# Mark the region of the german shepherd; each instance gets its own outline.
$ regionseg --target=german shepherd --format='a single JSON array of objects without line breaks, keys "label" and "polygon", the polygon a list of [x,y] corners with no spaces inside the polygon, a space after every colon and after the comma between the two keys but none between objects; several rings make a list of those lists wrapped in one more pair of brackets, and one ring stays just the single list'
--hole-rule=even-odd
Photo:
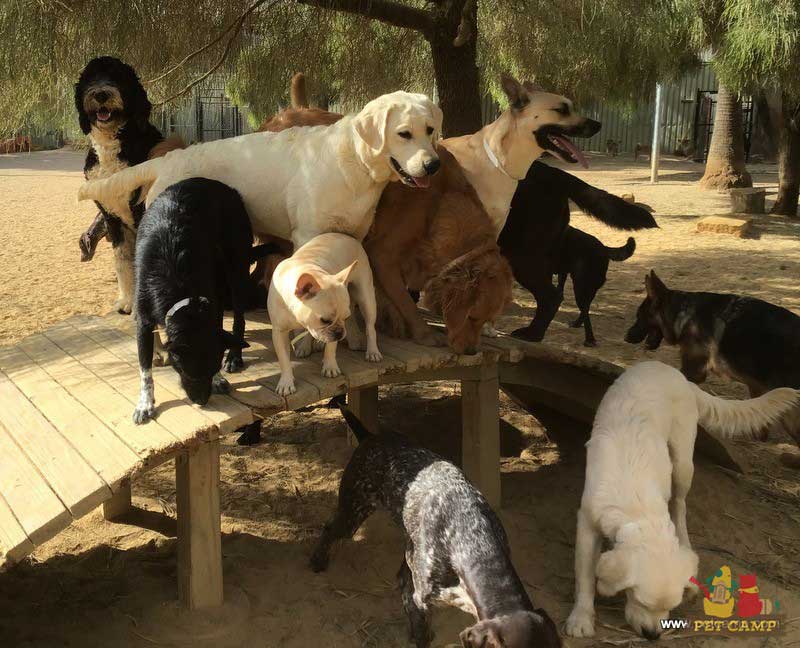
[{"label": "german shepherd", "polygon": [[[745,384],[754,398],[776,387],[800,388],[800,317],[786,309],[758,299],[730,294],[670,290],[652,270],[645,278],[646,297],[638,309],[636,321],[627,332],[625,341],[635,344],[645,341],[646,349],[655,350],[663,341],[671,345],[679,345],[681,350],[681,371],[692,383],[703,383],[709,372]],[[800,409],[796,408],[782,421],[785,431],[800,445]]]}]

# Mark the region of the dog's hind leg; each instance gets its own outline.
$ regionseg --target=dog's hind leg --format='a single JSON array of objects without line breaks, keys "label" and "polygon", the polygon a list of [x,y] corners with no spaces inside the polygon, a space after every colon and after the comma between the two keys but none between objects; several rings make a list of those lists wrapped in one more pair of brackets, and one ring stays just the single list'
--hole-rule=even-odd
[{"label": "dog's hind leg", "polygon": [[[114,306],[117,311],[122,314],[131,314],[134,295],[134,264],[136,235],[133,231],[120,223],[115,236],[113,236],[113,242],[115,269],[118,285],[118,298]],[[108,219],[110,234],[115,228],[111,222],[118,219]]]},{"label": "dog's hind leg", "polygon": [[513,331],[512,336],[531,341],[542,341],[553,319],[558,312],[563,298],[563,292],[556,287],[549,280],[532,289],[523,283],[524,288],[529,289],[535,296],[537,304],[536,312],[532,321],[528,326]]},{"label": "dog's hind leg", "polygon": [[[354,288],[354,295],[358,308],[364,319],[366,339],[366,350],[365,357],[368,362],[377,362],[381,361],[383,357],[378,348],[376,330],[377,310],[374,285],[370,277],[353,284]],[[354,317],[352,315],[348,322]]]},{"label": "dog's hind leg", "polygon": [[[244,315],[247,305],[249,274],[249,265],[242,266],[228,269],[228,279],[233,311],[233,335],[237,340],[244,341],[246,323]],[[225,372],[234,373],[241,371],[244,366],[241,347],[235,346],[229,349],[224,364]]]},{"label": "dog's hind leg", "polygon": [[566,622],[566,634],[575,637],[593,637],[595,632],[594,626],[595,618],[594,602],[595,592],[595,572],[601,549],[601,538],[584,511],[578,510],[575,557],[575,584],[576,590],[574,606]]},{"label": "dog's hind leg", "polygon": [[673,424],[676,443],[670,443],[670,454],[672,462],[672,494],[670,502],[670,513],[681,546],[691,548],[686,519],[686,498],[691,488],[694,472],[693,455],[696,425],[696,421],[682,419],[679,413]]},{"label": "dog's hind leg", "polygon": [[415,591],[412,574],[405,558],[404,558],[397,576],[402,598],[403,607],[409,622],[409,638],[417,648],[428,648],[434,637],[430,627],[430,617],[428,612],[420,608],[415,601],[414,595]]},{"label": "dog's hind leg", "polygon": [[137,347],[140,372],[140,391],[139,400],[133,414],[133,422],[138,425],[146,422],[155,416],[154,386],[152,376],[152,364],[154,337],[154,326],[143,324],[140,320],[137,324]]},{"label": "dog's hind leg", "polygon": [[573,284],[576,302],[579,309],[580,315],[571,326],[577,327],[583,324],[585,335],[584,346],[589,347],[593,347],[598,344],[594,335],[589,312],[590,308],[598,289],[593,286],[588,286],[584,284],[584,280],[575,281],[575,275],[573,275]]}]

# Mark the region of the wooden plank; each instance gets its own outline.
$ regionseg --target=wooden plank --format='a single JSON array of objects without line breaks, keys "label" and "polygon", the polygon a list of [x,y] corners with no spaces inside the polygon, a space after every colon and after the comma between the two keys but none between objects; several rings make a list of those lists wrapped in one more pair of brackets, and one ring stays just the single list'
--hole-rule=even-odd
[{"label": "wooden plank", "polygon": [[89,464],[112,489],[140,462],[138,455],[88,409],[71,395],[37,364],[20,348],[0,348],[0,367],[21,391],[62,435],[75,447]]},{"label": "wooden plank", "polygon": [[452,350],[447,347],[431,347],[420,345],[410,340],[394,338],[390,338],[390,342],[393,348],[392,355],[409,363],[413,360],[419,363],[419,368],[424,369],[434,369],[443,367],[449,364],[455,365],[456,355]]},{"label": "wooden plank", "polygon": [[[168,454],[179,446],[178,439],[154,420],[140,426],[133,424],[132,414],[136,400],[127,398],[80,363],[52,340],[42,335],[34,335],[19,343],[20,348],[50,376],[108,427],[129,447],[138,455],[142,464],[132,468],[131,473],[140,470],[145,463],[154,464],[159,455]],[[71,333],[72,329],[68,327],[62,333],[52,329],[47,333],[69,348],[75,348],[69,336],[76,337]]]},{"label": "wooden plank", "polygon": [[33,544],[38,545],[48,540],[71,523],[72,516],[28,458],[22,451],[2,423],[0,423],[0,494],[14,515],[20,526]]},{"label": "wooden plank", "polygon": [[0,373],[0,422],[38,470],[73,516],[78,518],[90,512],[111,495],[109,487],[73,446],[46,419],[4,373]]},{"label": "wooden plank", "polygon": [[219,471],[219,441],[202,444],[187,453],[182,453],[176,460],[176,486],[178,529],[178,563],[179,601],[191,610],[220,606],[223,602],[223,589],[220,514]]},{"label": "wooden plank", "polygon": [[[138,369],[127,363],[123,362],[107,348],[98,344],[79,330],[70,326],[59,325],[46,331],[45,335],[57,344],[100,378],[104,380],[127,398],[133,404],[138,402],[140,377]],[[174,395],[162,388],[158,397],[157,420],[160,425],[170,431],[179,443],[190,443],[215,437],[219,433],[216,425],[186,403],[184,399]]]},{"label": "wooden plank", "polygon": [[520,362],[525,356],[525,350],[519,341],[509,336],[502,336],[494,338],[481,337],[481,344],[496,350],[501,353],[499,360],[502,361],[514,363]]},{"label": "wooden plank", "polygon": [[477,380],[462,380],[462,444],[463,469],[467,477],[482,493],[492,507],[497,508],[501,505],[499,422],[499,383],[496,365],[488,365],[481,368],[481,377]]},{"label": "wooden plank", "polygon": [[[153,379],[158,388],[167,391],[172,398],[180,398],[195,411],[219,427],[220,432],[229,433],[253,421],[251,409],[225,395],[213,394],[206,405],[201,408],[193,405],[184,392],[178,374],[170,367],[153,367]],[[119,330],[108,327],[100,318],[94,318],[81,327],[81,331],[100,345],[104,346],[121,360],[138,370],[138,353],[136,340]]]},{"label": "wooden plank", "polygon": [[394,373],[414,372],[421,367],[421,358],[419,354],[412,353],[401,345],[396,344],[399,340],[385,336],[379,336],[378,342],[381,353],[387,353],[393,357],[397,364],[390,372]]},{"label": "wooden plank", "polygon": [[[377,386],[373,386],[349,391],[347,395],[347,403],[349,408],[365,426],[368,430],[374,434],[379,434],[378,408],[379,396]],[[358,446],[357,441],[350,430],[348,428],[348,440],[353,447]]]},{"label": "wooden plank", "polygon": [[[34,550],[34,546],[3,497],[0,495],[0,571],[23,558]],[[4,462],[0,458],[0,465]]]}]

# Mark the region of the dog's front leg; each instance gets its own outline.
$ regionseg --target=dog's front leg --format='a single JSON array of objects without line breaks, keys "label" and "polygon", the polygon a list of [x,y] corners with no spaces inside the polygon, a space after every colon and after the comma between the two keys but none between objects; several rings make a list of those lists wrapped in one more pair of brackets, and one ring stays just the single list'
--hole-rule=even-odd
[{"label": "dog's front leg", "polygon": [[580,509],[578,513],[577,524],[575,559],[575,584],[576,590],[574,606],[566,622],[565,630],[567,635],[575,637],[592,637],[595,632],[594,628],[595,614],[594,607],[595,585],[595,571],[600,551],[600,538],[598,533],[591,523],[584,511]]},{"label": "dog's front leg", "polygon": [[281,374],[277,385],[276,392],[282,396],[287,396],[296,392],[296,388],[293,373],[290,356],[290,343],[288,330],[278,328],[275,324],[273,324],[272,335],[273,346],[278,360]]},{"label": "dog's front leg", "polygon": [[140,373],[140,391],[139,400],[133,414],[133,422],[138,425],[144,423],[155,416],[154,387],[152,376],[152,364],[154,333],[154,326],[143,324],[140,320],[137,324],[137,345]]},{"label": "dog's front leg", "polygon": [[338,343],[335,341],[327,343],[324,348],[322,368],[322,375],[325,377],[335,377],[341,375],[341,371],[336,360],[336,352]]},{"label": "dog's front leg", "polygon": [[364,319],[366,336],[367,340],[365,357],[367,361],[374,362],[378,362],[382,360],[382,355],[379,350],[377,342],[376,326],[377,310],[374,286],[371,277],[362,283],[360,281],[356,286],[356,297],[358,307]]},{"label": "dog's front leg", "polygon": [[411,572],[405,558],[404,558],[397,576],[402,598],[403,607],[409,622],[409,631],[410,639],[417,648],[428,648],[434,637],[430,627],[430,621],[428,612],[417,605],[414,598],[415,589]]}]

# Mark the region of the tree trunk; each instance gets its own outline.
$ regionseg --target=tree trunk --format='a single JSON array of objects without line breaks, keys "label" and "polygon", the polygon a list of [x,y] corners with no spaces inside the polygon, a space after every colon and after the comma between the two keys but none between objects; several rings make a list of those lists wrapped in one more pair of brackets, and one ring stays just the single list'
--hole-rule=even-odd
[{"label": "tree trunk", "polygon": [[476,3],[472,3],[468,6],[466,19],[470,21],[469,35],[461,46],[454,45],[462,19],[465,1],[444,4],[446,11],[437,15],[428,37],[431,47],[436,84],[440,105],[444,114],[443,136],[451,137],[474,133],[482,128],[481,99],[479,73],[476,61],[477,23]]},{"label": "tree trunk", "polygon": [[715,119],[704,176],[699,183],[702,189],[728,189],[736,187],[752,187],[752,180],[745,166],[743,115],[739,96],[721,84],[718,89]]},{"label": "tree trunk", "polygon": [[784,99],[779,136],[779,187],[777,199],[770,213],[797,218],[798,200],[800,193],[800,130],[797,123],[790,113],[796,106],[788,106]]}]

